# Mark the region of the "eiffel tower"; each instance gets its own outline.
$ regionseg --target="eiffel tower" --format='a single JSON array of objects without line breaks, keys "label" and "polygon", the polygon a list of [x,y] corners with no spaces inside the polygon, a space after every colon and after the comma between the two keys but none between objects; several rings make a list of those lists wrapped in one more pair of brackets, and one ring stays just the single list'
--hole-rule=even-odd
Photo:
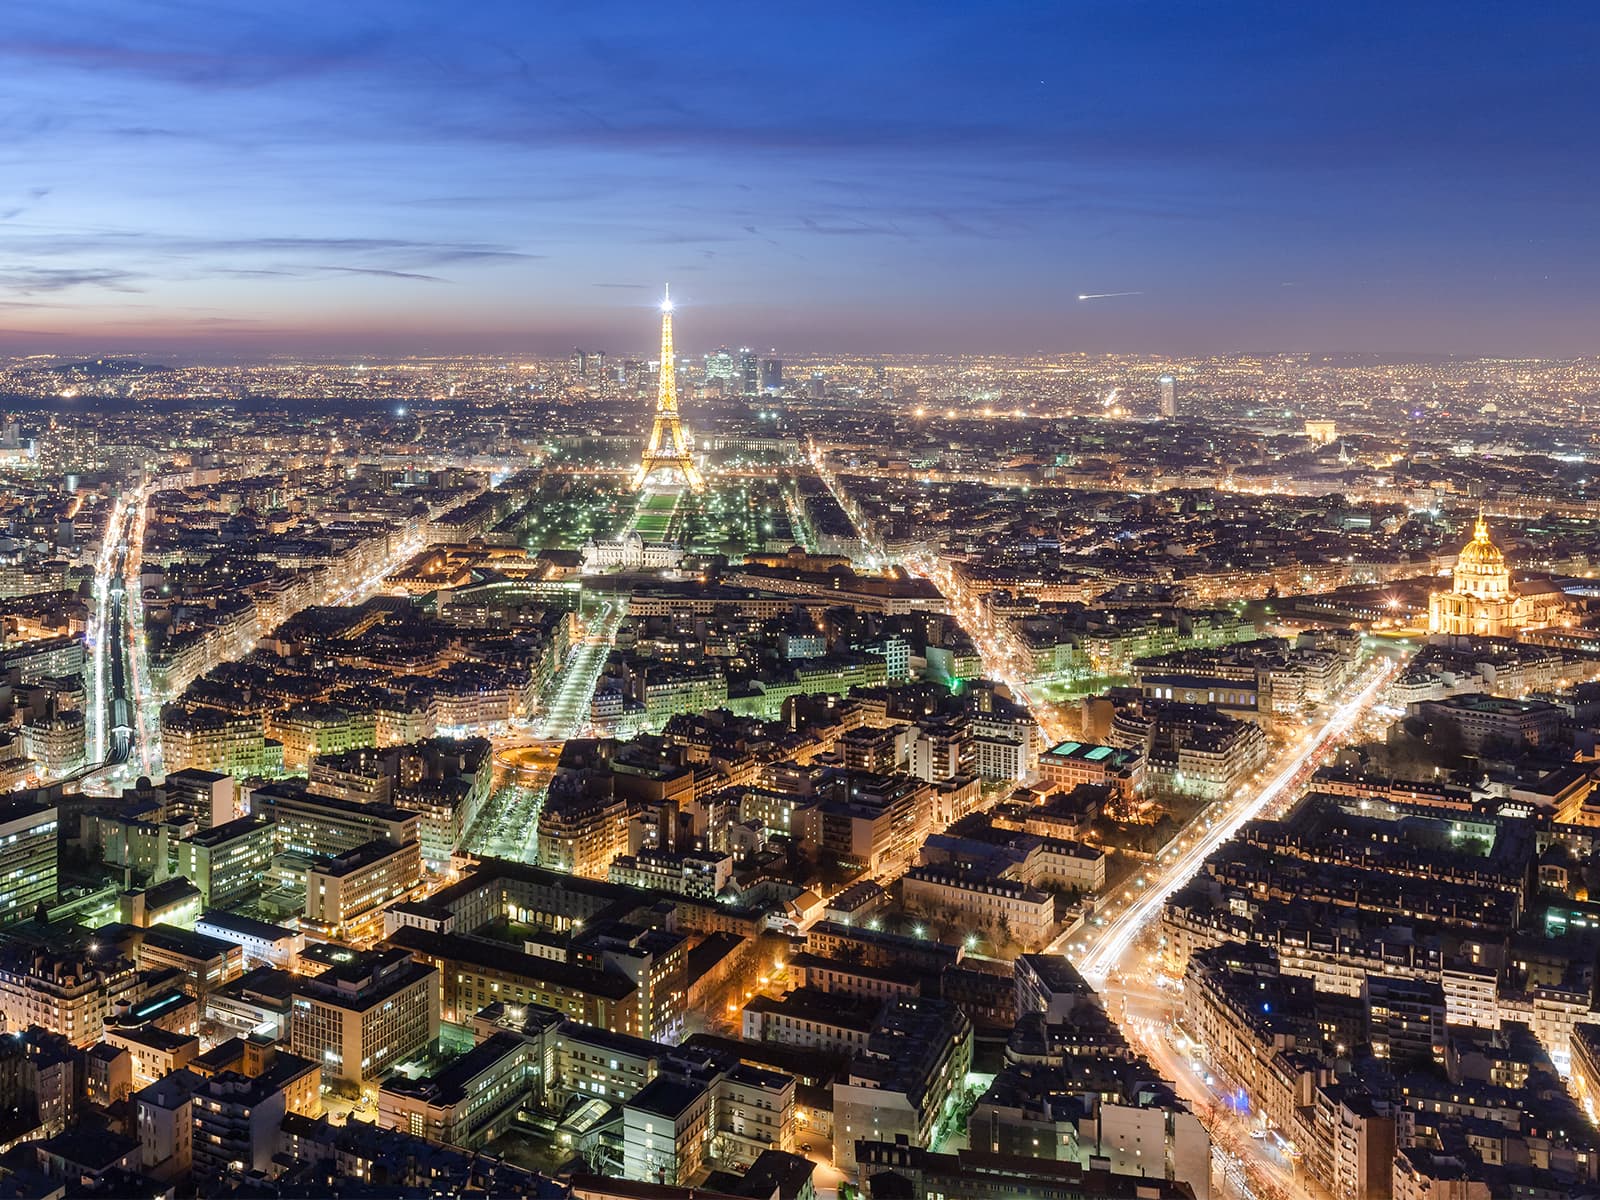
[{"label": "eiffel tower", "polygon": [[680,477],[683,483],[696,492],[703,490],[706,484],[690,453],[680,419],[676,393],[672,317],[673,308],[669,287],[661,304],[662,322],[659,381],[655,415],[651,433],[633,482],[634,489],[641,490],[656,472],[666,471]]}]

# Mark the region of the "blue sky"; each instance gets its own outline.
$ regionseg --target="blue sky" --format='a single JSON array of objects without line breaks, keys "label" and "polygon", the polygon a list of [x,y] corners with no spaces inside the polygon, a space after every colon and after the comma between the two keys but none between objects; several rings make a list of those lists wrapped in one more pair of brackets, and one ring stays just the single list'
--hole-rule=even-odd
[{"label": "blue sky", "polygon": [[[1284,349],[1583,354],[1600,350],[1599,76],[1592,58],[1600,21],[1592,5],[1164,3],[718,4],[484,2],[16,0],[0,31],[0,347],[256,355],[276,351],[648,349],[651,301],[671,279],[687,350],[740,341],[795,350],[1139,350],[1161,353]],[[1080,293],[1140,293],[1080,302]]]}]

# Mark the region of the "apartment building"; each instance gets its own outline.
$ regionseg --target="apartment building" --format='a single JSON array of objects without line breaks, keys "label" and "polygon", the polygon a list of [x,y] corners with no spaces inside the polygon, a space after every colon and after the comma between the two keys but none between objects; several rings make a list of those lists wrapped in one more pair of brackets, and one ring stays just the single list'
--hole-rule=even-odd
[{"label": "apartment building", "polygon": [[901,997],[887,1003],[875,1021],[865,1047],[856,1053],[847,1074],[833,1083],[835,1163],[845,1170],[856,1166],[858,1145],[863,1141],[893,1141],[902,1136],[913,1146],[929,1148],[948,1101],[964,1086],[972,1055],[972,1027],[960,1008],[946,1000]]},{"label": "apartment building", "polygon": [[283,744],[284,770],[295,772],[305,771],[318,756],[337,754],[376,744],[376,722],[372,713],[356,711],[330,704],[300,704],[276,714],[267,721],[266,732]]},{"label": "apartment building", "polygon": [[547,1006],[572,1019],[622,1033],[649,1035],[638,1028],[638,986],[623,974],[523,952],[511,947],[455,934],[444,934],[413,927],[401,927],[388,937],[388,944],[438,968],[442,985],[441,1002],[444,1019],[464,1023],[485,1006],[496,1001],[512,1004]]},{"label": "apartment building", "polygon": [[950,912],[958,914],[962,923],[1026,948],[1036,948],[1048,940],[1055,921],[1055,896],[1012,879],[992,877],[946,866],[913,866],[902,878],[902,892],[905,904],[923,913]]},{"label": "apartment building", "polygon": [[233,821],[237,815],[238,784],[232,776],[226,773],[189,768],[168,772],[160,786],[165,796],[167,821],[183,825],[194,824],[199,830],[207,830]]},{"label": "apartment building", "polygon": [[470,1149],[477,1149],[507,1128],[529,1096],[530,1075],[536,1065],[531,1048],[522,1037],[510,1032],[497,1032],[435,1074],[412,1079],[397,1074],[384,1082],[379,1092],[379,1124],[431,1140]]},{"label": "apartment building", "polygon": [[351,952],[347,959],[294,986],[290,1039],[291,1050],[320,1064],[324,1078],[336,1087],[349,1091],[380,1075],[385,1069],[412,1056],[438,1039],[440,1016],[438,970],[416,960],[402,948],[366,952]]},{"label": "apartment building", "polygon": [[419,882],[423,871],[419,842],[411,841],[398,845],[380,838],[316,863],[307,872],[304,923],[337,940],[346,936],[352,926],[382,907],[408,894]]},{"label": "apartment building", "polygon": [[107,1017],[118,999],[142,1000],[146,985],[139,975],[137,963],[108,946],[85,953],[54,953],[17,946],[0,961],[0,1013],[7,1031],[18,1031],[35,1025],[59,1034],[82,1048],[99,1041]]},{"label": "apartment building", "polygon": [[678,853],[641,849],[637,854],[620,856],[612,862],[608,872],[609,882],[645,889],[665,891],[703,899],[714,899],[732,881],[734,860],[730,855],[702,851]]},{"label": "apartment building", "polygon": [[281,768],[281,748],[274,742],[270,752],[260,714],[236,713],[207,706],[184,707],[170,703],[162,708],[160,716],[163,761],[175,771],[192,769],[231,775],[240,779],[262,775]]},{"label": "apartment building", "polygon": [[273,822],[256,817],[243,817],[207,827],[175,844],[178,872],[198,888],[205,908],[227,908],[246,903],[259,894],[276,846],[277,831]]},{"label": "apartment building", "polygon": [[57,899],[57,808],[53,805],[21,801],[0,806],[0,925],[31,919],[40,903],[53,904]]},{"label": "apartment building", "polygon": [[225,1070],[205,1080],[194,1093],[192,1149],[194,1172],[203,1194],[246,1172],[275,1173],[274,1157],[278,1150],[279,1130],[286,1114],[314,1117],[322,1112],[318,1062],[257,1042],[248,1043],[240,1070]]},{"label": "apartment building", "polygon": [[248,796],[252,814],[274,822],[278,851],[332,857],[379,839],[398,845],[420,840],[420,815],[414,811],[376,804],[367,804],[315,794],[291,782],[285,781],[256,787]]}]

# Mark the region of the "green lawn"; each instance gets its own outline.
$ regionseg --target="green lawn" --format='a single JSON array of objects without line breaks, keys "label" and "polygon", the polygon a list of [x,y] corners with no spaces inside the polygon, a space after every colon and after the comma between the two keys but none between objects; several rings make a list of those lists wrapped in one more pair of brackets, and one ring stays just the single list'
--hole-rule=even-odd
[{"label": "green lawn", "polygon": [[1132,681],[1130,676],[1089,676],[1078,680],[1066,681],[1032,682],[1027,685],[1027,691],[1035,702],[1060,704],[1071,702],[1084,696],[1097,695],[1114,686],[1122,686]]},{"label": "green lawn", "polygon": [[640,497],[633,521],[633,529],[647,541],[666,541],[670,535],[682,493],[668,492],[649,492]]}]

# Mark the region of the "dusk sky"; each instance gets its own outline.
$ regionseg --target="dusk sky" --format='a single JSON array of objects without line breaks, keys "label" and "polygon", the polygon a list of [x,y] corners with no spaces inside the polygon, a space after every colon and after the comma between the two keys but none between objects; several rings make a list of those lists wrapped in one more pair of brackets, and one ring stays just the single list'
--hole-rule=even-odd
[{"label": "dusk sky", "polygon": [[901,4],[383,2],[160,3],[155,0],[16,0],[0,29],[0,347],[11,352],[88,351],[182,355],[425,350],[647,352],[663,280],[681,303],[680,344],[695,354],[727,341],[803,351],[1264,350],[1589,354],[1600,350],[1600,79],[1593,3],[943,3]]}]

